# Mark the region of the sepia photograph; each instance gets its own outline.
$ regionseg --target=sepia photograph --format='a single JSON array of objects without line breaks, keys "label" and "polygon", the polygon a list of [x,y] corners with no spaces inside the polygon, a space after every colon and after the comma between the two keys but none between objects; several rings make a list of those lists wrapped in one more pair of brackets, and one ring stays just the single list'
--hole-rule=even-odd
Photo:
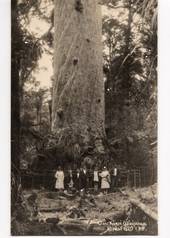
[{"label": "sepia photograph", "polygon": [[157,119],[157,25],[158,5],[157,0],[11,0],[11,177],[10,185],[11,193],[10,216],[11,236],[87,236],[158,235],[158,200]]}]

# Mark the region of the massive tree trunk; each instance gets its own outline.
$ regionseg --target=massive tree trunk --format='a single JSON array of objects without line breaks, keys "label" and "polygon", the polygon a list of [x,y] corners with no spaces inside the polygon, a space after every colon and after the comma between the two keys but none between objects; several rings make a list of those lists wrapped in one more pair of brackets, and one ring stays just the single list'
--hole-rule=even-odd
[{"label": "massive tree trunk", "polygon": [[58,134],[62,143],[66,146],[76,146],[81,149],[90,145],[93,145],[97,153],[104,153],[103,139],[105,135],[104,124],[104,85],[102,68],[102,35],[101,10],[97,0],[55,0],[55,43],[54,47],[55,51],[54,56],[54,82],[53,89],[52,122],[52,129],[54,133]]}]

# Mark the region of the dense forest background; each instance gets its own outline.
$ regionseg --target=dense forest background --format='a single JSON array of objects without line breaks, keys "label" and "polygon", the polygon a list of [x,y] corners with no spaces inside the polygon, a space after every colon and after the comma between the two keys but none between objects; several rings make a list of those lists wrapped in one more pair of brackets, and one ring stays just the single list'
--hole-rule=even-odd
[{"label": "dense forest background", "polygon": [[[109,156],[113,161],[121,166],[125,166],[129,168],[144,167],[152,167],[156,175],[157,167],[156,155],[157,135],[157,123],[156,119],[157,111],[157,2],[154,0],[142,0],[138,1],[130,0],[104,0],[100,2],[102,7],[103,19],[103,56],[104,60],[103,69],[105,85],[105,127],[107,136],[106,141]],[[12,3],[12,67],[11,90],[12,126],[12,167],[14,171],[22,169],[43,169],[45,165],[52,166],[50,161],[53,161],[56,156],[56,150],[54,136],[51,131],[52,113],[52,83],[45,87],[37,80],[35,72],[39,72],[39,62],[44,55],[51,58],[51,66],[53,63],[53,46],[54,24],[53,1],[39,0],[20,1],[14,0]],[[33,18],[39,20],[46,25],[47,29],[46,33],[41,34],[41,29],[38,35],[31,32],[31,22]],[[49,81],[53,82],[53,77],[49,77]],[[48,68],[43,68],[44,72],[48,71]],[[42,161],[42,168],[40,165]]]}]

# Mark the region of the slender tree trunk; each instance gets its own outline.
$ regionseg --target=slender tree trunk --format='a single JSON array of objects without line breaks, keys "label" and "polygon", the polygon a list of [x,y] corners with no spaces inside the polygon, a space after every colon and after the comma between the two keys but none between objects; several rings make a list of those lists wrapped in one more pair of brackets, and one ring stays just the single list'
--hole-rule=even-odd
[{"label": "slender tree trunk", "polygon": [[12,2],[12,13],[11,11],[12,19],[12,38],[11,45],[12,49],[11,58],[11,153],[12,161],[15,165],[15,167],[19,168],[19,145],[20,125],[20,109],[19,88],[19,61],[18,54],[19,48],[20,36],[18,24],[17,19],[17,2],[18,1],[14,0]]},{"label": "slender tree trunk", "polygon": [[131,40],[130,38],[131,36],[131,32],[133,17],[132,2],[132,1],[133,0],[129,0],[128,3],[129,7],[128,5],[129,9],[128,18],[127,30],[125,40],[125,49],[124,54],[125,58],[129,53]]},{"label": "slender tree trunk", "polygon": [[124,99],[129,99],[129,89],[131,86],[131,79],[129,66],[128,64],[130,51],[131,45],[132,26],[133,16],[134,13],[132,7],[132,0],[128,0],[128,8],[129,14],[128,12],[128,17],[127,22],[128,20],[127,27],[127,28],[125,40],[124,59],[126,59],[125,63],[124,72],[126,76],[126,77],[123,78],[124,97]]},{"label": "slender tree trunk", "polygon": [[96,151],[100,153],[104,152],[103,142],[102,141],[105,135],[104,124],[104,86],[102,60],[102,35],[101,10],[97,0],[55,0],[55,37],[54,70],[54,76],[55,78],[53,88],[52,121],[52,128],[53,132],[59,134],[61,143],[64,143],[65,146],[77,146],[81,148],[94,144],[93,145]]},{"label": "slender tree trunk", "polygon": [[50,99],[48,102],[49,116],[49,122],[50,128],[51,130],[52,122],[52,102]]},{"label": "slender tree trunk", "polygon": [[12,18],[11,22],[12,26],[12,30],[11,35],[12,33],[11,49],[12,47],[11,54],[11,214],[12,216],[16,208],[15,206],[18,200],[19,195],[20,196],[18,192],[20,187],[20,174],[19,170],[20,164],[20,114],[20,93],[19,88],[20,90],[19,83],[19,70],[20,60],[19,56],[20,42],[22,41],[19,28],[17,16],[17,0],[12,0],[11,5],[11,16]]}]

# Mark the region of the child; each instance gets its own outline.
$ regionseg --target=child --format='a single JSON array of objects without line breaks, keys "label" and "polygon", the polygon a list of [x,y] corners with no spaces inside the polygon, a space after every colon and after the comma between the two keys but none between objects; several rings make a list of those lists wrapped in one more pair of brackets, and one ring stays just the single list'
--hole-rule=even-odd
[{"label": "child", "polygon": [[95,193],[99,192],[98,191],[99,185],[99,175],[98,168],[99,167],[95,166],[93,174],[94,190]]}]

